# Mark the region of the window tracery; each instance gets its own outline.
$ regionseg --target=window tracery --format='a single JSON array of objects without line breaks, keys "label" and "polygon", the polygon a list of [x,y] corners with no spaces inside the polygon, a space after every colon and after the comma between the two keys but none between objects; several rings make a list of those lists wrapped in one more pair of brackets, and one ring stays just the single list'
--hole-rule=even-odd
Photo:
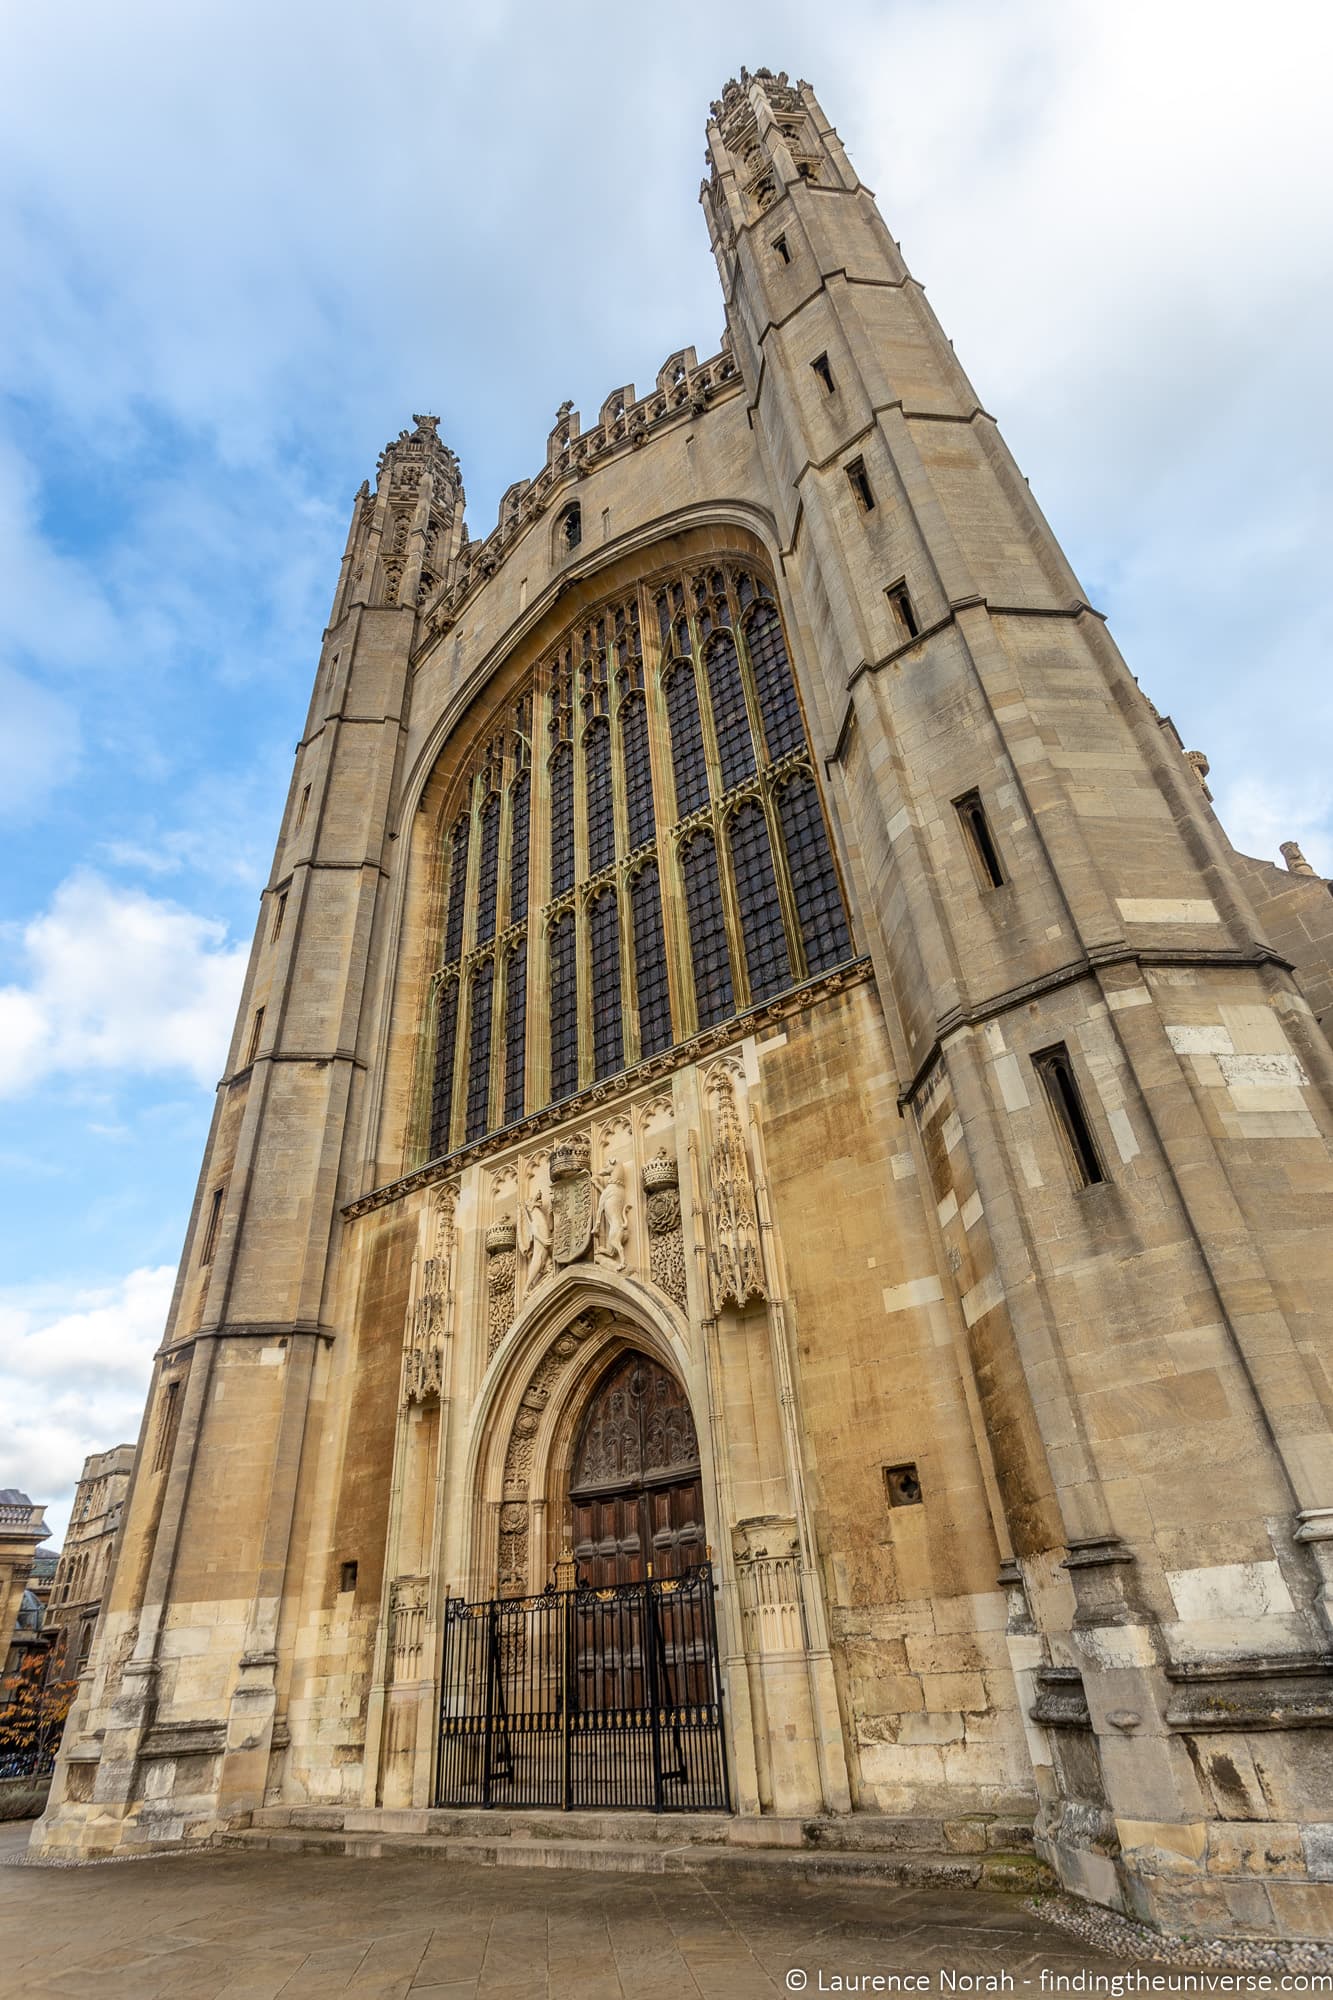
[{"label": "window tracery", "polygon": [[[459,779],[466,804],[445,823],[441,969],[434,990],[434,1064],[429,1103],[429,1148],[438,1157],[619,1071],[851,957],[851,939],[773,586],[755,563],[720,554],[650,581],[588,610],[543,656]],[[544,987],[540,1045],[527,1048],[528,971]],[[596,878],[598,890],[574,906],[574,891]],[[673,1019],[671,994],[693,996]],[[534,717],[546,748],[532,757]]]}]

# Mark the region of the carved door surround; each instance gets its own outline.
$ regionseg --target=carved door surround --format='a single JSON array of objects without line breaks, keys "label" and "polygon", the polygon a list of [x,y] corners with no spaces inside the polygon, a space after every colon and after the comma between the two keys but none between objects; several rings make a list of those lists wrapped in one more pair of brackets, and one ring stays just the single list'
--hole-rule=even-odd
[{"label": "carved door surround", "polygon": [[707,1549],[698,1441],[686,1393],[677,1379],[640,1350],[629,1349],[603,1373],[582,1418],[571,1473],[568,1508],[571,1542],[582,1580],[602,1587],[679,1574],[704,1558]]}]

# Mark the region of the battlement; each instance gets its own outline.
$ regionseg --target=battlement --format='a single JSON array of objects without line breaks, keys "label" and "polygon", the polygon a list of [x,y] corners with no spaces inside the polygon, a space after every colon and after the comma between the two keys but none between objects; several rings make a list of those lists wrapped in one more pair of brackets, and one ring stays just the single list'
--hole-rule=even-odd
[{"label": "battlement", "polygon": [[731,348],[725,343],[717,354],[700,364],[692,346],[670,355],[659,371],[652,391],[636,399],[633,383],[613,391],[600,408],[597,424],[586,433],[581,430],[579,413],[568,402],[561,406],[547,441],[546,463],[535,477],[514,482],[501,497],[498,524],[484,540],[472,544],[464,537],[454,572],[424,609],[425,635],[431,639],[451,629],[469,596],[494,573],[529,525],[543,514],[565,489],[573,494],[579,482],[617,453],[638,449],[666,425],[701,413],[742,385]]}]

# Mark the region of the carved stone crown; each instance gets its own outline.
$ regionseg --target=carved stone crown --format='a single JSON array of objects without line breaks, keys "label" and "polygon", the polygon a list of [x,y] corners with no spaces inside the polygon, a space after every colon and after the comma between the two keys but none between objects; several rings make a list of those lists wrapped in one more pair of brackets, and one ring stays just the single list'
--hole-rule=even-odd
[{"label": "carved stone crown", "polygon": [[551,1150],[549,1168],[552,1180],[568,1178],[588,1172],[590,1167],[590,1142],[586,1134],[574,1134],[555,1143]]},{"label": "carved stone crown", "polygon": [[678,1184],[678,1170],[676,1161],[663,1150],[645,1163],[642,1172],[643,1187],[650,1191],[674,1187]]},{"label": "carved stone crown", "polygon": [[486,1247],[489,1254],[495,1254],[511,1250],[515,1247],[516,1237],[516,1224],[512,1218],[501,1218],[489,1226],[486,1232]]}]

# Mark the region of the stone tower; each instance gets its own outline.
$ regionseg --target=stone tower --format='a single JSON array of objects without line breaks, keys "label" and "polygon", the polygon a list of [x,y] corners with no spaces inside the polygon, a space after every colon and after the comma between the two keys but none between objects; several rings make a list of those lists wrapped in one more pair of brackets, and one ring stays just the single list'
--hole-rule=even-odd
[{"label": "stone tower", "polygon": [[569,404],[484,542],[468,542],[457,465],[426,416],[388,448],[355,513],[141,1441],[110,1600],[37,1843],[53,1854],[116,1853],[311,1811],[388,1829],[437,1804],[552,1802],[478,1724],[470,1674],[506,1691],[554,1606],[569,1602],[576,1690],[544,1711],[564,1733],[564,1805],[584,1803],[568,1731],[595,1725],[601,1654],[578,1578],[649,1620],[696,1619],[662,1667],[712,1657],[691,1798],[747,1819],[906,1814],[1034,1835],[1069,1887],[1162,1924],[1321,1935],[1333,1928],[1330,1632],[1333,1496],[1328,1343],[1332,902],[1325,881],[1236,855],[1211,810],[1202,771],[1127,672],[809,87],[760,70],[713,105],[703,199],[727,309],[722,352],[670,356],[648,395],[616,389],[586,432]]}]

